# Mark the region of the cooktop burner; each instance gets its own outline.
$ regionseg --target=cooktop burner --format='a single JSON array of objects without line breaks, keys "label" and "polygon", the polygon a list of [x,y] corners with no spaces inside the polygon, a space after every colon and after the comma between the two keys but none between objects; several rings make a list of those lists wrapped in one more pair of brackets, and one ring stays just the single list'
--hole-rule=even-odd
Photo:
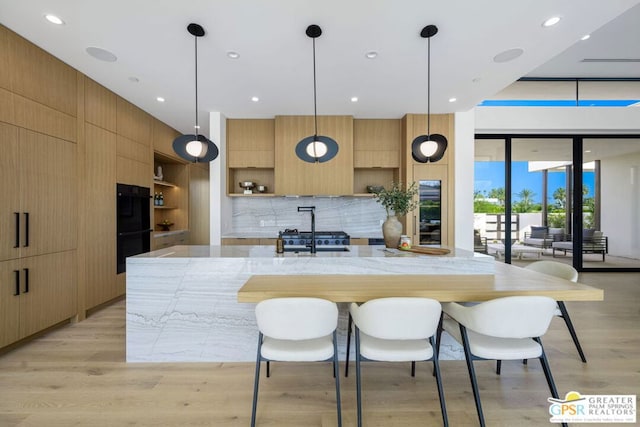
[{"label": "cooktop burner", "polygon": [[[347,251],[350,244],[350,237],[346,232],[340,231],[316,231],[315,235],[316,251]],[[310,251],[310,247],[312,239],[312,233],[309,231],[299,231],[296,229],[286,229],[282,234],[285,251]]]}]

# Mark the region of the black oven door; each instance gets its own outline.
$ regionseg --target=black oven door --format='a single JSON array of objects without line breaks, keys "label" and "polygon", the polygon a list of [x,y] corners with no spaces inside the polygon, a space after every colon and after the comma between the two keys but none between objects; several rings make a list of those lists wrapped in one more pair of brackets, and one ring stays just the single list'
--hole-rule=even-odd
[{"label": "black oven door", "polygon": [[119,274],[126,271],[126,257],[148,252],[150,251],[150,237],[151,229],[142,230],[142,231],[118,233],[117,240],[117,273]]}]

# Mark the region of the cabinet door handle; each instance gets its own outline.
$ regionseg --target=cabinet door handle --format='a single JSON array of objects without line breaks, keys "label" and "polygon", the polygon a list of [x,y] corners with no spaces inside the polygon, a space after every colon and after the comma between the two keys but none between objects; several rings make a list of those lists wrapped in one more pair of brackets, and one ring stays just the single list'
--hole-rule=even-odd
[{"label": "cabinet door handle", "polygon": [[25,242],[24,247],[28,247],[29,245],[29,236],[30,214],[27,212],[24,213],[25,221]]},{"label": "cabinet door handle", "polygon": [[20,245],[20,213],[18,212],[14,212],[15,222],[15,243],[14,248],[18,248]]},{"label": "cabinet door handle", "polygon": [[16,296],[20,295],[20,271],[18,270],[14,270],[15,280],[15,291],[14,296]]},{"label": "cabinet door handle", "polygon": [[25,288],[24,293],[28,293],[29,291],[29,268],[24,268],[23,271],[24,271],[25,279]]}]

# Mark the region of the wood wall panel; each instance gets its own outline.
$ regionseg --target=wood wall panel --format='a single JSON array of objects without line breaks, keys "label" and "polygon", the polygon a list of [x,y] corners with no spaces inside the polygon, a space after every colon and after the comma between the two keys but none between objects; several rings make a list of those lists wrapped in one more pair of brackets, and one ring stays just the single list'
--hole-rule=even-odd
[{"label": "wood wall panel", "polygon": [[77,142],[77,132],[75,112],[73,116],[66,114],[44,105],[15,94],[13,96],[15,116],[15,124],[20,127],[69,141],[73,142]]},{"label": "wood wall panel", "polygon": [[335,139],[339,146],[338,154],[330,161],[323,163],[309,163],[298,159],[295,153],[295,146],[302,139],[314,133],[314,116],[277,116],[275,122],[276,145],[275,156],[275,189],[278,194],[315,195],[349,195],[353,193],[353,118],[349,116],[318,116],[318,133]]},{"label": "wood wall panel", "polygon": [[113,132],[116,132],[116,102],[117,96],[112,92],[97,83],[89,78],[85,78],[85,121]]},{"label": "wood wall panel", "polygon": [[9,49],[9,38],[11,33],[7,28],[0,24],[0,52],[2,52],[2,56],[0,60],[0,88],[3,88],[9,90],[11,89],[11,76],[12,62],[11,57],[12,56],[8,55]]},{"label": "wood wall panel", "polygon": [[146,145],[151,145],[152,131],[152,124],[153,120],[151,116],[139,108],[120,97],[117,97],[116,109],[117,111],[117,134],[124,136],[139,143]]},{"label": "wood wall panel", "polygon": [[210,223],[209,219],[210,207],[209,178],[209,172],[194,165],[189,165],[189,218],[190,244],[195,245],[210,245]]},{"label": "wood wall panel", "polygon": [[149,164],[151,160],[150,155],[151,157],[149,146],[141,144],[135,141],[119,135],[117,137],[117,155],[123,157],[143,163]]},{"label": "wood wall panel", "polygon": [[9,53],[11,68],[11,90],[15,93],[73,117],[77,114],[76,75],[77,71],[38,47],[13,32],[8,34]]},{"label": "wood wall panel", "polygon": [[117,296],[116,289],[116,185],[116,134],[91,124],[85,124],[85,130],[87,142],[86,155],[86,206],[84,214],[87,218],[86,239],[86,290],[85,303],[87,308],[93,307],[109,300]]},{"label": "wood wall panel", "polygon": [[12,93],[7,90],[0,88],[0,122],[15,124],[15,117],[13,103],[13,97]]},{"label": "wood wall panel", "polygon": [[142,186],[149,188],[152,188],[152,182],[153,178],[152,165],[149,163],[144,163],[120,156],[116,156],[116,179],[118,183]]},{"label": "wood wall panel", "polygon": [[172,146],[173,140],[181,134],[169,126],[153,118],[152,125],[152,140],[153,150],[175,159],[179,159],[184,162],[174,151]]},{"label": "wood wall panel", "polygon": [[15,287],[9,285],[14,283],[16,270],[20,271],[22,267],[21,260],[0,261],[0,348],[12,343],[20,339],[19,327],[20,325],[20,310],[19,297],[15,295]]}]

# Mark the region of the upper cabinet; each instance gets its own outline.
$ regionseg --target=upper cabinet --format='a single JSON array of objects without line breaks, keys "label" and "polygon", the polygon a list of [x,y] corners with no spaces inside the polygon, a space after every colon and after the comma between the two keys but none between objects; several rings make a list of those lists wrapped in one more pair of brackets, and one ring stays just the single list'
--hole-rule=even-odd
[{"label": "upper cabinet", "polygon": [[349,116],[321,116],[317,117],[318,125],[318,133],[333,138],[338,143],[339,149],[338,154],[330,161],[323,163],[308,163],[298,158],[295,153],[295,147],[300,140],[314,134],[314,116],[277,116],[275,120],[275,193],[283,195],[348,195],[353,194],[353,118]]},{"label": "upper cabinet", "polygon": [[355,119],[354,124],[354,161],[353,165],[354,181],[353,194],[366,194],[368,186],[387,186],[392,182],[399,181],[402,138],[402,121],[398,119]]},{"label": "upper cabinet", "polygon": [[[267,187],[263,194],[273,194],[275,189],[274,168],[275,160],[275,119],[227,119],[227,143],[228,195],[243,195],[244,191],[239,182],[252,182],[256,185]],[[255,194],[259,194],[254,188]]]}]

